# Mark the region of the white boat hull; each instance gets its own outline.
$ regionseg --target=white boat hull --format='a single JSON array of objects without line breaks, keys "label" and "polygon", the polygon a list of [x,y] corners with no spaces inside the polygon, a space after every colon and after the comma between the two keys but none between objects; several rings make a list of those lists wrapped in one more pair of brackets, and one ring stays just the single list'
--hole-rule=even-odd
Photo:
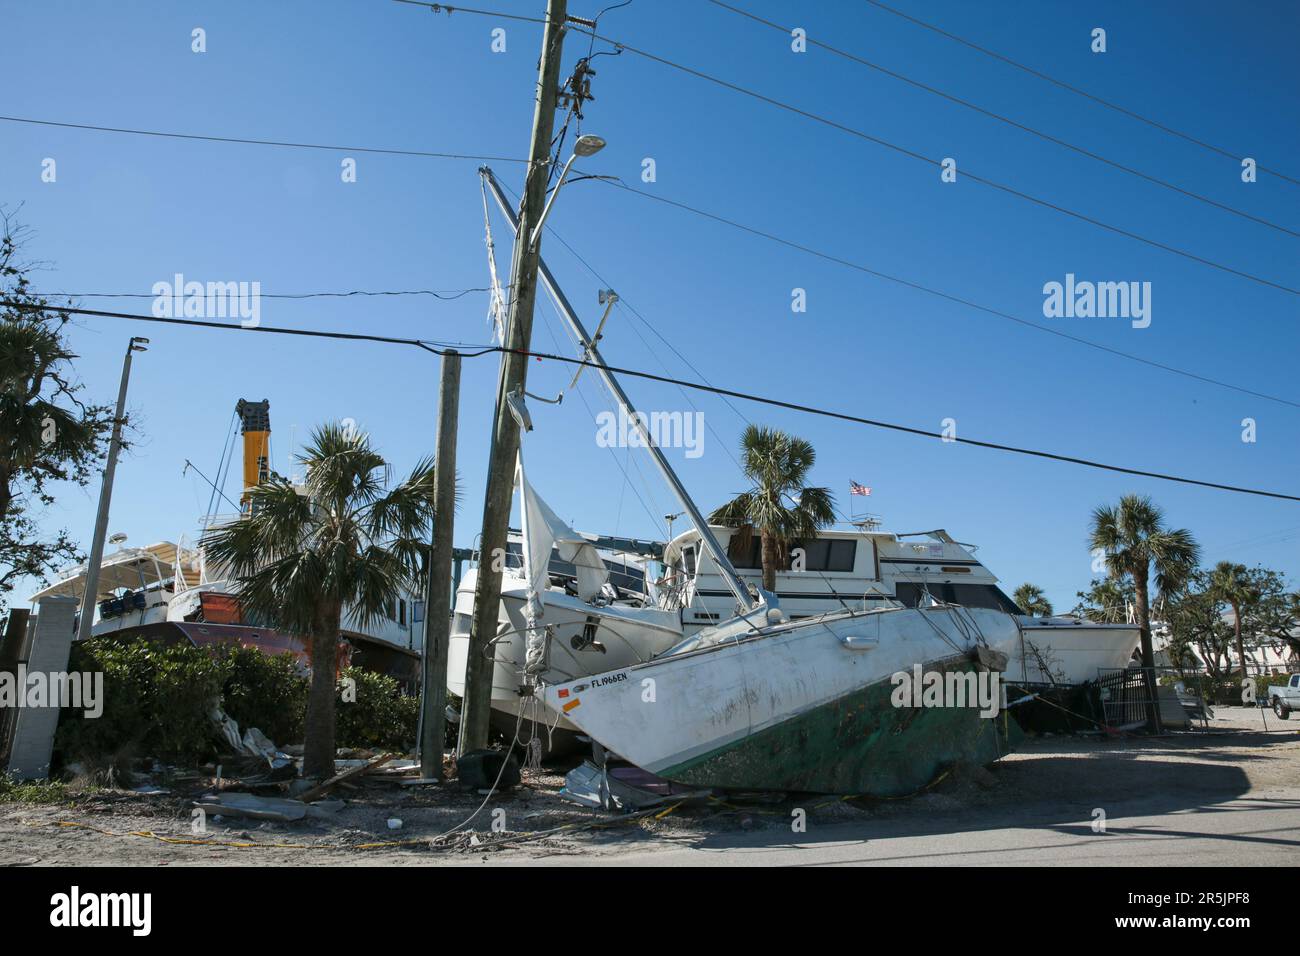
[{"label": "white boat hull", "polygon": [[845,613],[770,627],[759,633],[695,650],[675,651],[651,662],[547,687],[544,700],[598,742],[641,768],[689,785],[731,788],[893,794],[909,791],[930,781],[939,766],[957,759],[996,758],[1002,717],[980,717],[977,709],[895,707],[891,700],[894,673],[912,673],[913,665],[961,670],[981,644],[1009,658],[1019,643],[1019,630],[1012,616],[991,610],[938,607],[922,609],[893,608],[863,613]]},{"label": "white boat hull", "polygon": [[1097,681],[1100,671],[1120,669],[1129,665],[1134,649],[1140,645],[1140,631],[1135,625],[1121,624],[1112,625],[1081,622],[1073,618],[1043,618],[1017,617],[1021,624],[1022,640],[1007,669],[1006,679],[1031,687],[1051,686],[1064,688]]},{"label": "white boat hull", "polygon": [[[543,593],[543,625],[554,630],[548,646],[547,668],[537,676],[548,682],[568,680],[649,661],[681,640],[680,613],[620,605],[593,607],[557,590]],[[525,716],[545,723],[551,729],[576,730],[575,726],[544,704],[536,710],[519,693],[526,684],[524,667],[526,644],[526,585],[509,574],[504,578],[497,640],[493,645],[492,709],[516,717],[522,708]],[[469,571],[462,580],[456,596],[456,612],[449,647],[448,686],[452,693],[463,698],[465,674],[477,571]]]}]

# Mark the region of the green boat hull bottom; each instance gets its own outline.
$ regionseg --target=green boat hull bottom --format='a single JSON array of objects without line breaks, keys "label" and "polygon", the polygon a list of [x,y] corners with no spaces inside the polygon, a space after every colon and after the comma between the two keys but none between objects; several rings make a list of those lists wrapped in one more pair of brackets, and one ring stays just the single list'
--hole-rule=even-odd
[{"label": "green boat hull bottom", "polygon": [[[666,779],[692,786],[739,790],[769,790],[891,797],[905,796],[926,788],[947,770],[962,762],[985,766],[1014,749],[1024,734],[1005,709],[990,717],[982,717],[976,707],[894,707],[892,680],[883,680],[720,748],[657,772]],[[969,671],[977,669],[968,659],[931,667],[935,671]]]}]

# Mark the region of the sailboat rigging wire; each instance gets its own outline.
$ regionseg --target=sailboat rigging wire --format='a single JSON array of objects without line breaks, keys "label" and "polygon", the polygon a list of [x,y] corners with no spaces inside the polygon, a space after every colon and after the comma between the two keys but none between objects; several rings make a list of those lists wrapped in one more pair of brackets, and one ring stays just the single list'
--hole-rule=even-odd
[{"label": "sailboat rigging wire", "polygon": [[[652,525],[664,529],[663,521],[649,507],[639,491],[632,483],[631,476],[626,466],[619,461],[616,449],[611,447],[607,449],[624,478],[624,488],[630,487]],[[552,325],[550,316],[543,312],[543,323],[554,343],[557,353],[562,348]],[[582,388],[578,386],[575,391],[593,421],[597,418]],[[573,334],[565,324],[561,322],[569,340],[573,342]],[[638,467],[638,475],[644,484],[645,480]],[[629,447],[628,461],[635,465],[631,458]]]},{"label": "sailboat rigging wire", "polygon": [[[239,325],[194,319],[181,319],[71,308],[56,308],[44,305],[0,299],[0,306],[30,311],[48,311],[169,324],[184,327],[210,328],[244,333],[249,332],[275,333],[333,339],[413,346],[433,354],[446,355],[448,350],[438,348],[426,341],[364,334],[281,328],[261,325],[247,328]],[[876,420],[827,409],[612,365],[606,363],[600,366],[610,373],[666,383],[779,408],[923,437],[944,439],[942,433],[900,424]],[[950,437],[951,443],[1002,451],[1119,473],[1255,496],[1300,502],[1300,495],[1237,486],[1109,464],[1089,459],[964,437]],[[463,358],[474,358],[493,353],[505,353],[572,364],[584,364],[598,367],[596,363],[550,353],[488,345],[473,352],[459,353]]]},{"label": "sailboat rigging wire", "polygon": [[[677,348],[628,302],[620,294],[616,304],[642,323],[658,338],[695,374],[707,384],[712,384]],[[611,288],[611,283],[598,273],[583,256],[551,226],[547,231],[549,236],[557,241],[595,278],[606,288]],[[706,427],[739,470],[743,469],[731,448],[731,444],[723,439],[709,417],[704,417]],[[667,365],[633,323],[629,326],[645,345],[647,351],[667,374]],[[751,424],[748,418],[741,413],[731,401],[724,397],[723,402],[746,424]],[[699,408],[679,385],[678,390],[693,410],[699,412]],[[508,187],[498,182],[501,189],[517,202],[517,197]],[[577,373],[573,379],[577,382]],[[577,181],[571,178],[570,183]]]}]

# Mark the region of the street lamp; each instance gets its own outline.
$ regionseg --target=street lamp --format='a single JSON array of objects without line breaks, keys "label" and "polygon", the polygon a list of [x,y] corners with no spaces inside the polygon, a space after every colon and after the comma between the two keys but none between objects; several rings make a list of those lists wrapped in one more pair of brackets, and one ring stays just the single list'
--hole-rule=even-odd
[{"label": "street lamp", "polygon": [[594,155],[606,146],[606,141],[601,137],[590,134],[584,134],[577,139],[574,146],[574,152],[564,166],[556,186],[553,190],[529,239],[530,248],[536,245],[541,233],[542,228],[552,206],[566,179],[570,169],[576,159],[580,157],[585,158]]}]

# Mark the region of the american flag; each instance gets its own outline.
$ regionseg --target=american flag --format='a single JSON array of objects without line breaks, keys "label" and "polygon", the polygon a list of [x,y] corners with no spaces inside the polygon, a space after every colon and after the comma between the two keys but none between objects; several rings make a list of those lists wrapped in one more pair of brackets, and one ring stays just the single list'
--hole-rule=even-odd
[{"label": "american flag", "polygon": [[852,481],[850,483],[850,495],[867,496],[871,495],[871,489],[856,482]]}]

